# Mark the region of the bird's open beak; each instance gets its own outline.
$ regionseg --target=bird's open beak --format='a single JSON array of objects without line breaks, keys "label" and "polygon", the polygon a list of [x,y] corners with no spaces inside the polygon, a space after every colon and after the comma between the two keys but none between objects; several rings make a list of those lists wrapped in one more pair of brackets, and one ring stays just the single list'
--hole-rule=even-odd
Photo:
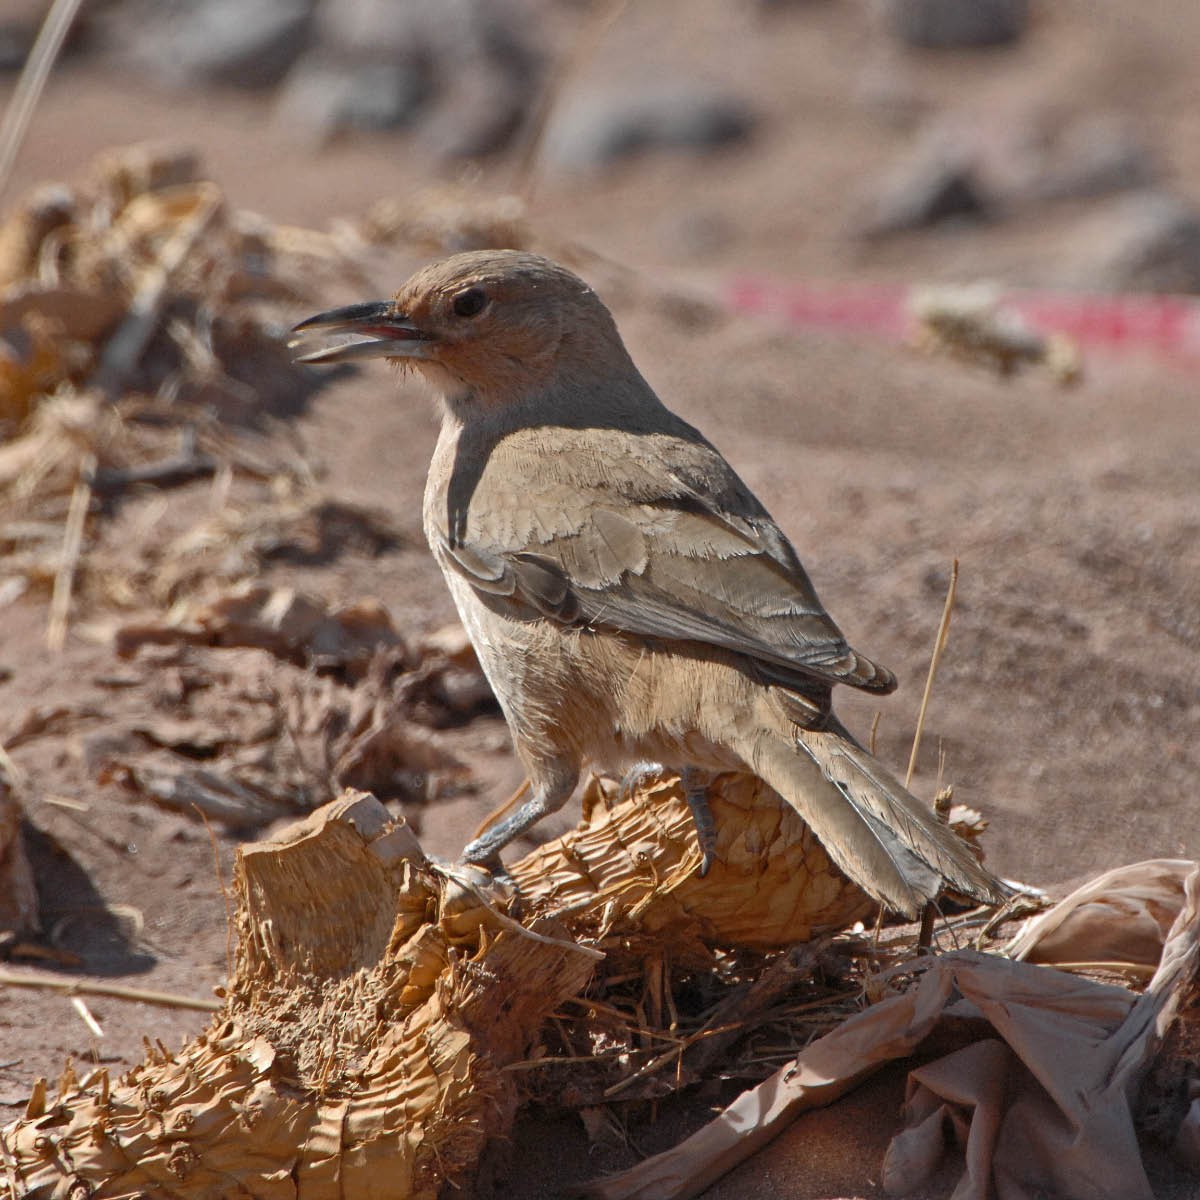
[{"label": "bird's open beak", "polygon": [[320,313],[301,322],[293,328],[289,346],[295,353],[296,361],[306,363],[332,363],[377,357],[422,358],[427,356],[429,340],[391,300],[357,304]]}]

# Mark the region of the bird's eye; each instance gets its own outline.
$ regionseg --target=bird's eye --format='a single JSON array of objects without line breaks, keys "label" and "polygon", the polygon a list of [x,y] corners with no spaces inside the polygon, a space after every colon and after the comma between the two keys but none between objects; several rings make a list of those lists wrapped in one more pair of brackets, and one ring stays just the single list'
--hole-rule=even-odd
[{"label": "bird's eye", "polygon": [[483,310],[487,303],[487,297],[483,289],[479,287],[471,287],[454,296],[452,303],[452,310],[456,316],[467,318],[475,316]]}]

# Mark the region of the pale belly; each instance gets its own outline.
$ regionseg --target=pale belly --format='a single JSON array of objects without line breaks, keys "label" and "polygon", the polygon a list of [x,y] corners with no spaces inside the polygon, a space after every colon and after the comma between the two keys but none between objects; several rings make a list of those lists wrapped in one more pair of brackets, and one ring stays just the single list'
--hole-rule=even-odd
[{"label": "pale belly", "polygon": [[690,684],[686,668],[683,672],[662,653],[631,651],[628,643],[609,635],[561,628],[543,619],[522,622],[488,607],[468,582],[452,569],[443,572],[460,617],[511,729],[519,755],[524,761],[552,759],[589,767],[599,773],[617,778],[647,761],[678,769],[689,767],[716,772],[743,767],[727,745],[704,734],[704,711],[713,712],[711,700]]}]

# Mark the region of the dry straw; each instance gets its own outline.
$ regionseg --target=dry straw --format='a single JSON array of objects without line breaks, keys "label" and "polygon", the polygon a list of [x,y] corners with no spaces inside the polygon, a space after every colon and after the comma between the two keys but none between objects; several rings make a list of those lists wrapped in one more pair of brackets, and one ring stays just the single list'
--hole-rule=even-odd
[{"label": "dry straw", "polygon": [[0,126],[0,196],[6,187],[16,158],[28,132],[32,117],[58,55],[83,0],[54,0],[28,57]]}]

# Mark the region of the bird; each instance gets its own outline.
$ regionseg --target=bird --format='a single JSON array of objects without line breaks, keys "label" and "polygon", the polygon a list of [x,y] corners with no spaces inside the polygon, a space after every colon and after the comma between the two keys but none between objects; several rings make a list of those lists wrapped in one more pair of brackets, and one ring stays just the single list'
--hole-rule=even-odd
[{"label": "bird", "polygon": [[636,367],[604,302],[581,277],[550,259],[520,250],[490,249],[454,254],[420,268],[392,298],[324,311],[294,326],[292,344],[298,361],[315,364],[383,358],[425,376],[440,406],[441,424],[423,498],[424,533],[505,717],[530,786],[527,800],[464,847],[465,862],[500,867],[500,850],[570,799],[584,768],[618,779],[660,763],[685,781],[706,865],[715,842],[704,798],[708,780],[736,770],[760,777],[805,819],[836,865],[882,906],[912,918],[946,888],[986,903],[1001,903],[1009,892],[964,843],[853,737],[833,712],[832,693],[840,685],[882,695],[896,688],[895,675],[852,648],[825,610],[789,539],[714,445],[662,402]]}]

